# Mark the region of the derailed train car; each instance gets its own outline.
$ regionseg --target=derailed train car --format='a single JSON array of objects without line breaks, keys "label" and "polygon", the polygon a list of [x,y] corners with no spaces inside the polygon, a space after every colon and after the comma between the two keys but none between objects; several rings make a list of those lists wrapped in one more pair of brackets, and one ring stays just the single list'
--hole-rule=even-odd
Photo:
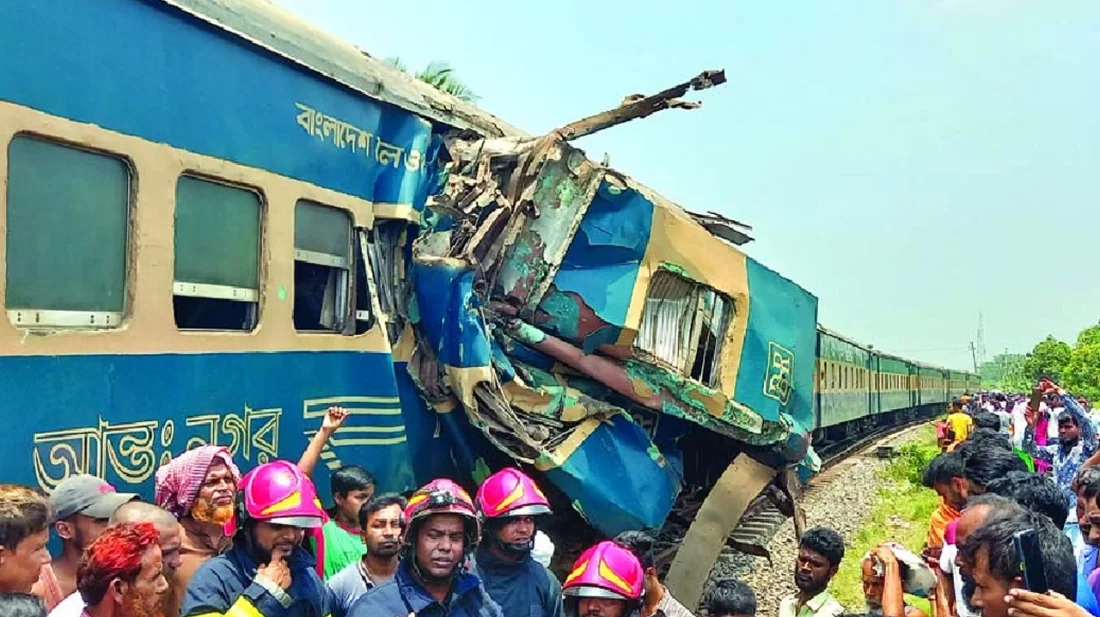
[{"label": "derailed train car", "polygon": [[[413,293],[409,319],[417,343],[412,363],[423,392],[438,410],[460,406],[477,434],[512,459],[538,468],[586,520],[604,535],[630,529],[660,529],[681,492],[709,492],[719,481],[751,498],[785,469],[800,465],[809,473],[817,467],[808,439],[814,422],[812,396],[817,300],[807,291],[765,267],[710,232],[690,214],[627,177],[590,161],[557,134],[535,139],[449,141],[455,173],[442,194],[430,200],[437,217],[413,244],[410,283]],[[477,452],[468,431],[457,422],[447,424],[459,452]],[[721,504],[728,534],[742,511],[727,501]],[[716,557],[725,534],[698,541]],[[699,562],[700,556],[688,538],[683,560]],[[465,468],[486,467],[478,461],[465,461]],[[674,563],[670,579],[675,585],[679,571]]]}]

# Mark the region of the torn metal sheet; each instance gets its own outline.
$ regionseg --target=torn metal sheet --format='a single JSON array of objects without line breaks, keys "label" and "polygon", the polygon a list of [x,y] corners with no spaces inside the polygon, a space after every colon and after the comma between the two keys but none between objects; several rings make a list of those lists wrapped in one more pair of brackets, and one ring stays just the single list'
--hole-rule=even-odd
[{"label": "torn metal sheet", "polygon": [[[680,442],[701,430],[721,437],[729,453],[751,446],[756,458],[776,470],[801,464],[811,457],[812,385],[817,299],[792,282],[763,267],[732,246],[731,233],[747,227],[716,215],[692,215],[634,180],[589,160],[566,139],[624,117],[614,113],[595,116],[539,139],[483,139],[452,136],[447,143],[448,171],[443,191],[429,199],[423,227],[413,245],[408,316],[417,334],[418,350],[408,367],[425,398],[437,409],[461,407],[469,421],[496,448],[518,462],[536,465],[592,525],[607,535],[631,528],[660,528],[683,486],[710,483],[714,479],[686,477]],[[667,418],[673,431],[656,432],[660,418]],[[683,85],[660,94],[667,104]],[[645,428],[633,418],[656,418]]]}]

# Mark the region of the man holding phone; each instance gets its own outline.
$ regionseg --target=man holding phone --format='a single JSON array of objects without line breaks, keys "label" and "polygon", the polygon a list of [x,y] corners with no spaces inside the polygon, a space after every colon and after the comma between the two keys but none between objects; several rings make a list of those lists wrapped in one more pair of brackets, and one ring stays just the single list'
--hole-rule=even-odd
[{"label": "man holding phone", "polygon": [[990,513],[982,526],[972,532],[960,547],[961,556],[969,565],[964,575],[965,581],[964,590],[970,597],[970,605],[985,617],[1008,617],[1010,605],[1004,600],[1011,589],[1027,589],[1029,582],[1037,593],[1056,592],[1067,598],[1076,597],[1078,578],[1072,548],[1068,538],[1044,516],[1015,510]]},{"label": "man holding phone", "polygon": [[[1074,512],[1077,496],[1071,487],[1074,479],[1079,470],[1098,449],[1097,433],[1092,423],[1076,401],[1055,384],[1044,378],[1033,393],[1032,401],[1026,414],[1027,427],[1024,437],[1024,448],[1026,452],[1037,459],[1047,461],[1052,465],[1056,481],[1067,499],[1069,512]],[[1036,444],[1035,428],[1038,422],[1038,406],[1036,402],[1036,396],[1039,392],[1056,395],[1064,406],[1064,410],[1055,417],[1058,425],[1058,443],[1052,445],[1040,446]]]}]

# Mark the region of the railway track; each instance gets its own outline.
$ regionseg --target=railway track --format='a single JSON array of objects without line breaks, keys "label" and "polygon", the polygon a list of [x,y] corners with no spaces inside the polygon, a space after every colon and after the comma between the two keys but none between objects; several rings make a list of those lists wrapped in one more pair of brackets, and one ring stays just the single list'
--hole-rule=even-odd
[{"label": "railway track", "polygon": [[[786,518],[763,493],[751,502],[737,527],[727,540],[728,545],[739,551],[760,556],[768,556],[767,545]],[[888,438],[896,436],[929,421],[926,417],[902,425],[886,427],[849,439],[826,445],[819,453],[822,458],[822,469],[807,484],[803,490],[803,497],[813,491],[815,487],[832,479],[840,471],[836,465],[862,450],[867,449]]]}]

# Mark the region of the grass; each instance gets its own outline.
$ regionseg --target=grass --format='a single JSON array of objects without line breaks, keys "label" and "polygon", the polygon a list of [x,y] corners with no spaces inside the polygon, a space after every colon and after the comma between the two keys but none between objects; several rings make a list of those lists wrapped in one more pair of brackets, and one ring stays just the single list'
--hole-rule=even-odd
[{"label": "grass", "polygon": [[[898,543],[915,553],[920,553],[927,538],[928,520],[940,501],[935,492],[922,486],[921,480],[925,466],[940,452],[935,443],[934,428],[930,425],[918,430],[912,441],[902,446],[897,457],[891,460],[878,476],[883,481],[869,515],[853,536],[839,571],[830,588],[839,602],[850,609],[864,606],[861,575],[862,557],[880,543],[889,541]],[[931,615],[927,602],[921,599],[907,596],[907,601]]]}]

